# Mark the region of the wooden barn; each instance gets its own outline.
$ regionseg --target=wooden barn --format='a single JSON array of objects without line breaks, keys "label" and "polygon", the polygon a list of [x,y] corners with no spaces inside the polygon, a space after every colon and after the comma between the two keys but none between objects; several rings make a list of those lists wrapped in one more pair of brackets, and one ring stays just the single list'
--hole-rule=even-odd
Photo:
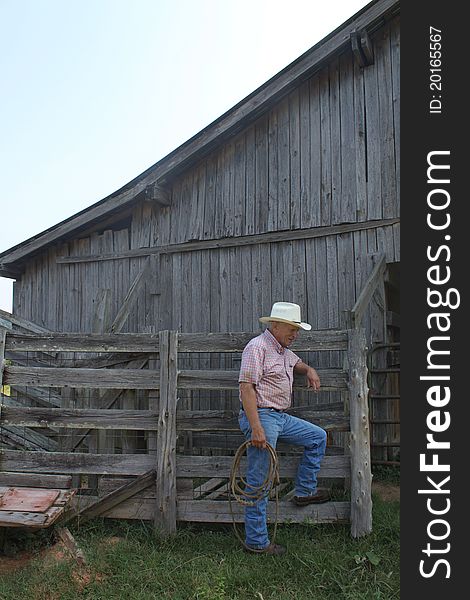
[{"label": "wooden barn", "polygon": [[[399,1],[375,0],[194,137],[113,194],[68,219],[0,254],[0,275],[15,279],[13,314],[0,316],[17,333],[146,334],[155,340],[155,354],[132,358],[133,369],[160,368],[161,331],[203,335],[262,331],[258,318],[269,313],[273,301],[283,300],[297,302],[316,333],[315,343],[304,345],[308,360],[320,369],[343,369],[344,355],[339,346],[317,342],[331,339],[332,332],[364,327],[367,343],[368,379],[373,459],[377,462],[396,462],[399,449],[399,184],[400,50]],[[13,370],[40,365],[53,367],[59,355],[63,366],[81,358],[85,367],[91,367],[94,360],[72,352],[85,352],[82,345],[42,346],[27,343],[29,361],[14,363],[14,354],[21,350],[19,343],[4,371],[10,376],[10,406],[88,408],[103,407],[99,380],[87,394],[68,385],[64,393],[37,391],[27,396],[35,378],[14,380]],[[194,356],[190,341],[179,349],[178,369],[235,371],[239,363],[240,342],[225,354],[220,344],[211,350],[207,345]],[[86,450],[109,454],[152,451],[152,436],[125,431],[93,430]],[[194,391],[188,383],[178,396],[187,411],[236,411],[236,386]],[[206,448],[236,445],[236,434],[225,431],[214,445],[202,429],[177,438],[180,450],[187,453],[197,446]],[[294,406],[334,407],[345,393],[329,384],[316,399],[301,390],[294,394]],[[151,407],[152,393],[138,387],[121,394],[113,408],[144,409]],[[59,432],[82,431],[75,421],[74,430],[56,427],[58,445],[48,449],[71,449],[70,439]],[[341,428],[332,428],[331,448],[341,445]],[[34,434],[54,441],[39,428],[37,419]],[[33,416],[21,426],[34,427]],[[111,347],[103,342],[95,354]]]}]

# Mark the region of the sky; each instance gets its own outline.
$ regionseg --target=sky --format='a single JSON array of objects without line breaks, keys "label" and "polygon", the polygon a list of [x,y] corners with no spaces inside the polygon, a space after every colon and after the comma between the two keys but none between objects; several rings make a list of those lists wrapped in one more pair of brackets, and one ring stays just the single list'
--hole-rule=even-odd
[{"label": "sky", "polygon": [[[231,0],[0,0],[0,193],[1,223],[0,252],[22,242],[104,198],[147,169],[217,118],[335,29],[369,2],[357,0]],[[12,311],[12,280],[0,277],[0,309]]]}]

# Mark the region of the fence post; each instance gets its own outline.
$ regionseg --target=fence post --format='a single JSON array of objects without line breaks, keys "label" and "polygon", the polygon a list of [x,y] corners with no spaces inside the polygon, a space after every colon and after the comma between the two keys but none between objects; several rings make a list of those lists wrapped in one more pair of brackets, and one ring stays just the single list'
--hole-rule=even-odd
[{"label": "fence post", "polygon": [[[4,361],[5,351],[6,337],[7,329],[0,322],[0,391],[4,390],[3,389],[3,381]],[[2,402],[0,396],[0,424],[1,426],[2,408]]]},{"label": "fence post", "polygon": [[356,538],[368,534],[372,531],[371,467],[369,429],[366,347],[365,333],[363,329],[353,329],[348,332],[349,381],[350,401],[349,406],[350,416],[351,494],[351,535]]},{"label": "fence post", "polygon": [[159,331],[160,357],[160,392],[156,450],[156,501],[155,528],[166,536],[176,532],[176,416],[177,394],[177,331]]},{"label": "fence post", "polygon": [[4,359],[5,353],[5,349],[6,337],[7,329],[5,328],[0,324],[0,388],[3,384]]}]

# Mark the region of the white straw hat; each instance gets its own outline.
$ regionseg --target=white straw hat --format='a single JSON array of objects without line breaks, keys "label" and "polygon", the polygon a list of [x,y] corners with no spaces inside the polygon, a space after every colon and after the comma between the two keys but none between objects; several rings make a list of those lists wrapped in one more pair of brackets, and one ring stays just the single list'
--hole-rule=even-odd
[{"label": "white straw hat", "polygon": [[294,303],[286,302],[275,302],[272,307],[270,316],[266,317],[262,317],[259,319],[262,323],[279,322],[287,323],[305,330],[311,330],[311,325],[301,321],[300,314],[300,306]]}]

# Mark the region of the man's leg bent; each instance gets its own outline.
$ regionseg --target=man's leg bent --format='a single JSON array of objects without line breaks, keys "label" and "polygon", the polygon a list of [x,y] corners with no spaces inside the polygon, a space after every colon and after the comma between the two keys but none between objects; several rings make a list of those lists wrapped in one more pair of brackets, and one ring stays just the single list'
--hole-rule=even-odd
[{"label": "man's leg bent", "polygon": [[326,432],[318,426],[304,420],[287,414],[283,414],[284,420],[284,427],[278,439],[284,442],[304,447],[304,452],[298,468],[295,484],[295,492],[296,496],[310,496],[315,494],[317,489],[317,474],[326,449]]}]

